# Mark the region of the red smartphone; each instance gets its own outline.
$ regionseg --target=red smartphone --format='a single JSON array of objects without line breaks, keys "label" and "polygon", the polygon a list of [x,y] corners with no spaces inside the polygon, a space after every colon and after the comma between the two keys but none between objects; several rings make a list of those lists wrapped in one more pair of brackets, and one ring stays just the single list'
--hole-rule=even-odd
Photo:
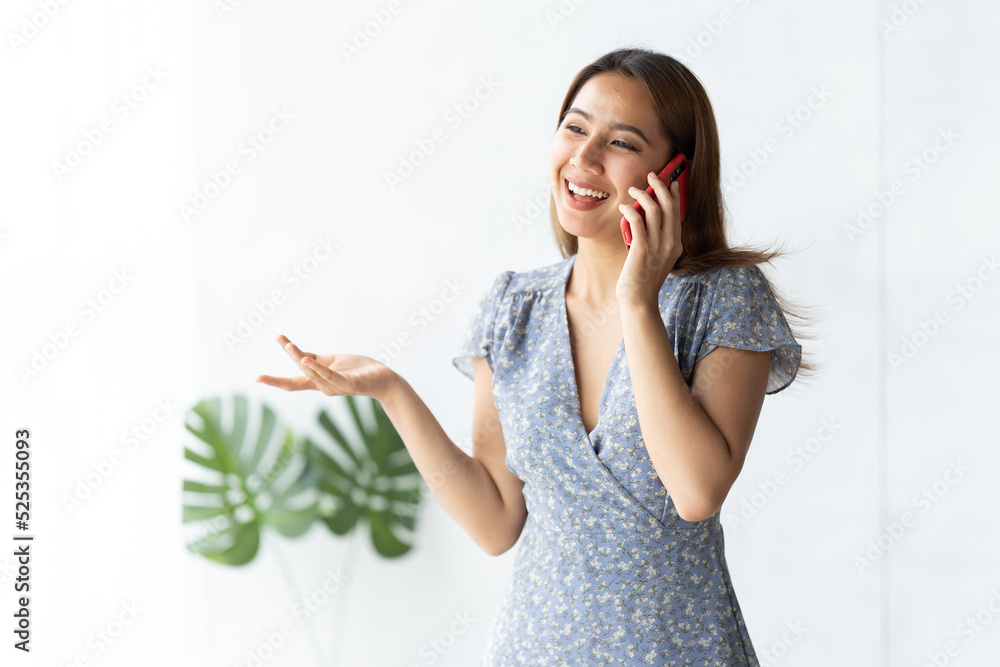
[{"label": "red smartphone", "polygon": [[[681,221],[685,220],[686,214],[687,184],[688,176],[688,158],[682,153],[678,153],[664,168],[658,175],[659,180],[666,182],[668,189],[676,179],[679,186],[679,202]],[[628,252],[632,240],[631,227],[626,217],[623,216],[620,223],[622,233]],[[638,200],[633,205],[634,209],[638,211],[641,217],[645,220],[645,213]],[[654,200],[658,201],[653,191],[653,186],[651,185],[645,190]]]}]

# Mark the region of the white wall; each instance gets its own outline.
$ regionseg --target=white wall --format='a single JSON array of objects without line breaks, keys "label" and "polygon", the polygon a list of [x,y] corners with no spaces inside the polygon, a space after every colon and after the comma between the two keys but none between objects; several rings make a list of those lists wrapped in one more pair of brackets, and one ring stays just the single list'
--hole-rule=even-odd
[{"label": "white wall", "polygon": [[[18,664],[184,665],[242,665],[290,615],[291,600],[279,559],[287,563],[301,596],[312,592],[357,549],[343,656],[349,665],[428,665],[420,648],[448,634],[456,613],[475,619],[434,664],[475,665],[516,552],[489,558],[430,497],[411,554],[393,563],[376,556],[366,535],[351,543],[317,527],[298,541],[268,534],[258,557],[243,569],[219,566],[185,552],[180,521],[185,409],[204,396],[239,393],[269,405],[298,430],[314,433],[320,408],[340,412],[341,401],[310,393],[289,394],[251,382],[256,375],[295,371],[272,338],[282,332],[308,350],[377,355],[403,333],[411,339],[390,362],[416,388],[452,438],[468,447],[472,385],[449,364],[476,301],[495,275],[560,260],[544,213],[521,228],[512,222],[541,191],[559,104],[574,73],[600,54],[626,44],[672,53],[691,67],[709,90],[719,122],[734,241],[764,244],[779,238],[801,251],[776,262],[768,275],[798,303],[815,307],[807,352],[823,366],[820,374],[767,399],[746,466],[723,509],[729,567],[752,636],[763,665],[983,665],[1000,650],[1000,572],[993,478],[1000,457],[994,421],[998,284],[991,262],[1000,243],[990,188],[997,177],[998,48],[991,44],[1000,9],[986,2],[873,2],[807,3],[715,0],[707,3],[546,2],[516,4],[400,1],[390,21],[350,60],[341,49],[390,3],[250,2],[11,2],[3,9],[0,258],[5,354],[0,427],[11,466],[15,428],[32,429],[32,654],[0,649]],[[245,343],[231,351],[223,337],[275,288],[287,297]],[[438,126],[447,139],[394,191],[383,177]],[[340,245],[336,254],[296,289],[281,277],[327,235]],[[189,222],[178,209],[232,159],[241,171]],[[306,627],[297,629],[267,665],[317,664]],[[179,405],[134,451],[122,445],[121,434],[155,414],[157,400]],[[482,77],[500,84],[461,124],[448,123],[446,109],[474,92]],[[425,330],[409,319],[455,281],[461,295]],[[266,126],[277,109],[292,118],[251,161],[240,143]],[[124,603],[142,609],[99,656],[95,632],[112,631]],[[331,599],[315,616],[315,632],[328,653],[337,602]],[[13,547],[0,560],[5,609],[13,609]],[[87,142],[97,146],[61,179],[52,164]],[[64,498],[103,467],[89,498],[69,509]],[[45,368],[25,381],[18,372],[52,339]],[[79,303],[110,296],[92,320]],[[0,498],[14,498],[11,474],[0,475]],[[877,211],[870,224],[857,226],[859,207]],[[131,276],[122,290],[112,281],[116,269]],[[898,364],[905,340],[917,351]]]}]

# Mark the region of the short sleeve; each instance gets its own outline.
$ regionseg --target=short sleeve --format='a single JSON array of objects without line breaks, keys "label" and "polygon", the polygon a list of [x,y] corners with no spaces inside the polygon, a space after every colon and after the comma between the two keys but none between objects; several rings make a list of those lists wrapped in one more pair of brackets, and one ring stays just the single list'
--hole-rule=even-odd
[{"label": "short sleeve", "polygon": [[698,329],[703,333],[694,364],[718,346],[758,351],[772,351],[766,394],[773,394],[787,387],[795,379],[801,360],[801,346],[795,339],[766,277],[758,266],[720,268],[708,294],[708,306],[699,308]]},{"label": "short sleeve", "polygon": [[503,272],[496,277],[491,285],[481,297],[456,354],[452,359],[452,364],[467,377],[474,379],[472,361],[474,357],[486,357],[491,370],[495,370],[494,346],[496,326],[500,304],[514,272],[509,270]]}]

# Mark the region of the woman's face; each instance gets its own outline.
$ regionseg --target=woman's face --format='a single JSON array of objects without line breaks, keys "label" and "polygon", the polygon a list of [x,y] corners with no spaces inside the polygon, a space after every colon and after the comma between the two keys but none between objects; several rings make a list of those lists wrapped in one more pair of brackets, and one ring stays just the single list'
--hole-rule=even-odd
[{"label": "woman's face", "polygon": [[[620,245],[624,252],[619,224],[622,215],[618,204],[632,205],[636,200],[628,192],[630,185],[644,191],[649,185],[647,174],[652,171],[657,174],[667,163],[671,152],[668,140],[662,135],[659,118],[641,83],[618,74],[605,72],[591,77],[578,91],[552,141],[550,153],[550,174],[553,185],[553,195],[560,224],[568,233],[600,243]],[[575,194],[569,190],[569,184],[599,192],[599,198]]]}]

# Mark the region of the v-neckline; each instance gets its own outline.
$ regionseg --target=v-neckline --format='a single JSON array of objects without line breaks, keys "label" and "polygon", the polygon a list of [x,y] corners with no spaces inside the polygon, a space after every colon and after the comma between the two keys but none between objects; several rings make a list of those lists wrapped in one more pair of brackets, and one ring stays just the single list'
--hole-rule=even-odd
[{"label": "v-neckline", "polygon": [[575,402],[574,417],[579,428],[584,432],[588,439],[592,439],[593,434],[604,424],[604,407],[610,381],[624,348],[624,335],[613,357],[603,383],[598,405],[598,418],[592,430],[588,433],[582,419],[582,407],[577,380],[575,363],[572,350],[572,341],[570,336],[566,295],[569,279],[578,254],[573,254],[568,260],[561,279],[562,283],[558,291],[560,300],[562,321],[560,334],[565,354],[565,362],[564,367],[568,375],[567,381],[571,387]]}]

